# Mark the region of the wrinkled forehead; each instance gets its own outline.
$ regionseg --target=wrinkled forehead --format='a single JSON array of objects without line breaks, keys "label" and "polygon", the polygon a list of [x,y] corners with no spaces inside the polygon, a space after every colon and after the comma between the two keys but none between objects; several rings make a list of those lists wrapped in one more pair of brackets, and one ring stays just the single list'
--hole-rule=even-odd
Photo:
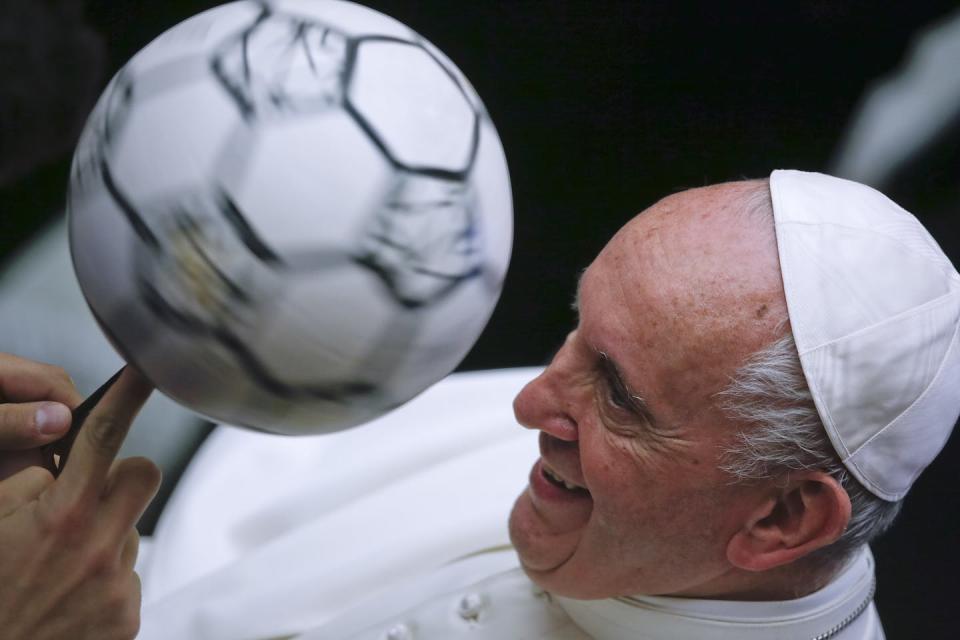
[{"label": "wrinkled forehead", "polygon": [[745,210],[757,189],[757,184],[739,182],[694,189],[666,197],[633,218],[618,232],[602,252],[622,268],[625,280],[634,282],[639,286],[654,285],[648,293],[668,295],[670,302],[717,305],[740,308],[740,299],[783,292],[772,215],[748,214]]},{"label": "wrinkled forehead", "polygon": [[719,385],[750,355],[776,337],[786,312],[772,219],[743,214],[744,188],[741,182],[688,191],[665,198],[631,220],[611,240],[580,279],[580,306],[591,304],[604,310],[593,317],[598,326],[616,334],[629,359],[640,362],[655,352],[662,370],[655,375],[675,379],[702,376],[697,382],[704,383],[708,377]]}]

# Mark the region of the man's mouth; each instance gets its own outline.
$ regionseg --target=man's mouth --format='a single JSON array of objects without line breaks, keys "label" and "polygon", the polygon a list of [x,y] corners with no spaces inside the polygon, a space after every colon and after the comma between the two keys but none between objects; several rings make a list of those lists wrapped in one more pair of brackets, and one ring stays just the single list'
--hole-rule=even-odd
[{"label": "man's mouth", "polygon": [[564,478],[557,472],[546,464],[548,463],[541,460],[541,469],[544,477],[552,484],[557,487],[573,492],[580,492],[589,494],[589,491],[584,487],[570,481]]},{"label": "man's mouth", "polygon": [[[579,531],[589,524],[594,504],[594,498],[589,490],[575,482],[569,480],[541,457],[536,462],[531,470],[528,487],[518,500],[511,517],[511,530],[522,536],[530,536],[536,539],[527,541],[533,546],[542,545],[544,539],[557,540],[556,536],[579,536]],[[528,556],[525,560],[529,566],[536,566],[542,569],[556,566],[567,557],[562,544],[560,548],[543,550],[551,559],[558,553],[564,557],[546,561],[542,556],[537,562]],[[564,544],[571,543],[571,537]]]}]

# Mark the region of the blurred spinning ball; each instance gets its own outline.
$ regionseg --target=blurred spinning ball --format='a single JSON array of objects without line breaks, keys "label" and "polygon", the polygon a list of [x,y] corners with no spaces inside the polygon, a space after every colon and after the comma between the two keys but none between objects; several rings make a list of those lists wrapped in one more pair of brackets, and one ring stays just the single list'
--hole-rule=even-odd
[{"label": "blurred spinning ball", "polygon": [[138,53],[111,81],[89,119],[74,158],[68,201],[71,253],[81,288],[97,320],[116,348],[169,396],[198,412],[222,422],[288,434],[327,432],[359,424],[403,403],[453,370],[483,330],[499,295],[509,258],[512,233],[512,203],[505,157],[493,123],[467,80],[441,52],[401,23],[363,6],[337,0],[283,0],[274,2],[236,2],[204,12],[167,31]]}]

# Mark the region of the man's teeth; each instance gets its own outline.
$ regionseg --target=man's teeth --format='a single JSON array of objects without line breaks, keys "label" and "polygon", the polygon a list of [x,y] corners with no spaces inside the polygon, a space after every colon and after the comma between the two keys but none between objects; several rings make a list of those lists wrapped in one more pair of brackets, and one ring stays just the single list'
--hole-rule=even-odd
[{"label": "man's teeth", "polygon": [[582,489],[582,487],[569,482],[561,478],[548,468],[545,465],[543,468],[544,472],[549,478],[562,485],[569,490],[573,490]]}]

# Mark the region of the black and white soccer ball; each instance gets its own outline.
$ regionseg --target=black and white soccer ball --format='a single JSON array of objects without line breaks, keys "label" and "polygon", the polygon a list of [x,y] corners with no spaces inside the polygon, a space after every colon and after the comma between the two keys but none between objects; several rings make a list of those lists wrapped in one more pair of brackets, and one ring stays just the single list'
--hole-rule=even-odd
[{"label": "black and white soccer ball", "polygon": [[401,404],[452,371],[475,342],[496,304],[507,268],[512,238],[512,203],[507,165],[498,135],[478,96],[460,71],[435,47],[399,22],[370,9],[342,0],[280,0],[273,2],[235,2],[206,11],[170,29],[143,49],[113,78],[90,117],[74,157],[68,201],[71,253],[81,288],[97,320],[116,348],[170,397],[214,420],[281,433],[314,433],[352,427]]}]

